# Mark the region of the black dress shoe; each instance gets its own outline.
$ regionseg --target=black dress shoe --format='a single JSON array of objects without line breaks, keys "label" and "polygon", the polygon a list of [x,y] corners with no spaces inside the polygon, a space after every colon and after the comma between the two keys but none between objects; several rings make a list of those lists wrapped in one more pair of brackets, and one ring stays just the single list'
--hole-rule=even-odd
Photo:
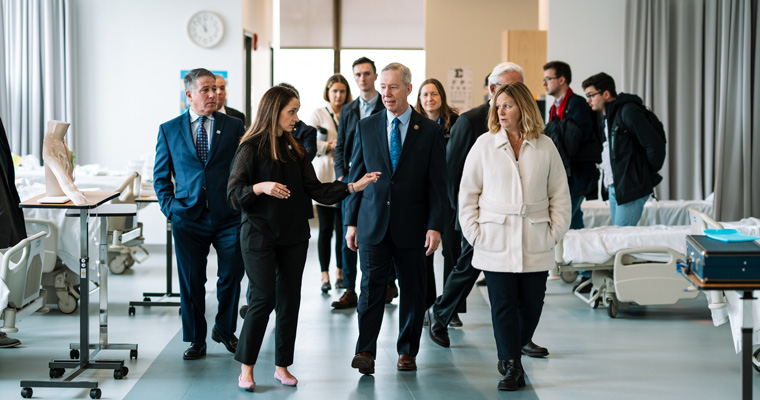
[{"label": "black dress shoe", "polygon": [[458,313],[454,313],[451,318],[450,323],[449,321],[449,326],[454,327],[461,327],[463,326],[463,322],[461,320],[458,315]]},{"label": "black dress shoe", "polygon": [[487,286],[486,280],[487,279],[483,278],[476,281],[476,286]]},{"label": "black dress shoe", "polygon": [[431,340],[438,345],[446,348],[450,347],[450,339],[448,333],[447,327],[442,323],[437,320],[433,312],[432,307],[426,311],[428,315],[429,324],[428,329]]},{"label": "black dress shoe", "polygon": [[390,282],[387,287],[385,300],[386,304],[390,304],[394,298],[398,297],[399,294],[398,289],[395,283],[396,282]]},{"label": "black dress shoe", "polygon": [[236,352],[236,348],[238,344],[238,340],[233,333],[231,337],[225,337],[214,327],[212,331],[211,337],[215,342],[224,344],[227,350],[233,354]]},{"label": "black dress shoe", "polygon": [[337,280],[336,278],[335,287],[338,289],[343,289],[344,287],[344,281],[342,278],[338,278]]},{"label": "black dress shoe", "polygon": [[521,353],[530,357],[537,358],[545,357],[549,355],[549,353],[547,349],[543,347],[537,345],[531,341],[527,344],[521,348]]},{"label": "black dress shoe", "polygon": [[498,390],[513,391],[517,390],[518,388],[526,386],[525,379],[525,375],[520,359],[516,360],[512,360],[508,361],[500,360],[498,365],[499,365],[501,373],[501,367],[505,368],[504,377],[499,382],[497,386]]},{"label": "black dress shoe", "polygon": [[321,290],[323,293],[327,293],[330,289],[331,291],[331,285],[329,281],[325,282],[323,282],[321,286]]},{"label": "black dress shoe", "polygon": [[239,313],[241,317],[241,318],[245,319],[246,313],[247,315],[248,305],[244,305],[240,307]]},{"label": "black dress shoe", "polygon": [[188,360],[194,360],[202,358],[206,355],[206,346],[205,342],[203,343],[192,343],[185,351],[183,355],[183,359]]}]

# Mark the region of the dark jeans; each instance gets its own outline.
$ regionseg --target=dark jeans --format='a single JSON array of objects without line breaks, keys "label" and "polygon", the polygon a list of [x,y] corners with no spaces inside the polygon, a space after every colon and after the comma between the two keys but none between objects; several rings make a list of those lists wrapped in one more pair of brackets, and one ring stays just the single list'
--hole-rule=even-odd
[{"label": "dark jeans", "polygon": [[341,236],[343,232],[342,214],[339,208],[317,205],[316,207],[319,223],[318,246],[318,255],[322,272],[328,272],[332,252],[331,243],[334,231],[336,239],[335,242],[336,264],[337,268],[342,268],[342,254],[341,250],[342,246]]},{"label": "dark jeans", "polygon": [[443,288],[442,295],[438,298],[433,306],[433,315],[438,321],[447,326],[455,312],[465,312],[466,299],[473,287],[481,271],[471,266],[473,248],[463,236],[462,241],[461,254],[454,269],[446,281]]},{"label": "dark jeans", "polygon": [[308,249],[308,241],[289,245],[276,245],[267,237],[259,232],[248,221],[241,224],[241,246],[246,273],[250,282],[249,308],[245,317],[235,357],[237,361],[249,365],[256,364],[271,312],[276,311],[275,340],[275,366],[287,367],[293,363],[294,349],[300,305],[302,277]]},{"label": "dark jeans", "polygon": [[209,212],[204,211],[197,220],[187,220],[174,215],[172,219],[172,232],[174,240],[180,291],[181,313],[183,332],[183,342],[204,343],[207,335],[207,325],[205,317],[205,284],[207,280],[207,259],[211,244],[216,249],[218,262],[217,279],[217,291],[218,309],[215,320],[216,329],[225,337],[230,337],[236,332],[237,316],[237,306],[240,294],[240,284],[244,273],[242,263],[238,232],[239,220],[233,220],[220,223],[211,219]]},{"label": "dark jeans", "polygon": [[539,322],[543,306],[546,289],[547,271],[528,273],[505,273],[484,271],[486,279],[491,306],[492,322],[499,360],[516,360],[521,358],[521,347],[529,343]]},{"label": "dark jeans", "polygon": [[359,244],[362,271],[361,290],[358,303],[359,336],[355,353],[368,352],[376,356],[377,342],[385,309],[385,297],[391,270],[396,270],[400,292],[399,311],[399,334],[397,342],[397,351],[399,355],[403,354],[417,356],[422,330],[426,288],[425,248],[399,248],[394,245],[389,232],[378,245]]}]

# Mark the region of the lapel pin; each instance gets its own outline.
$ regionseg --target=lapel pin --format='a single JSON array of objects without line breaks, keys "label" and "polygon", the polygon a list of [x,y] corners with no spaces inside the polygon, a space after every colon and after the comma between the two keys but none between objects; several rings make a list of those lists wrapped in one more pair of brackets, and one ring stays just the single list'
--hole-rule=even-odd
[{"label": "lapel pin", "polygon": [[216,134],[220,134],[221,132],[222,131],[218,130],[217,129]]},{"label": "lapel pin", "polygon": [[415,124],[413,128],[415,129],[413,130],[418,130],[419,128],[419,126]]}]

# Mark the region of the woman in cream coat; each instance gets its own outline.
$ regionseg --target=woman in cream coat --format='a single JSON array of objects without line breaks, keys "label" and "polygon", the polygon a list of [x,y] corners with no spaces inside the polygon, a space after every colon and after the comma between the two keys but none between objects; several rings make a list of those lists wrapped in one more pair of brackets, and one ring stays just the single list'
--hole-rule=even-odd
[{"label": "woman in cream coat", "polygon": [[[324,107],[316,109],[307,123],[317,128],[318,132],[317,143],[317,153],[312,163],[319,180],[323,182],[331,182],[335,180],[334,163],[334,150],[337,139],[338,124],[341,107],[352,100],[348,83],[341,74],[335,74],[327,80],[323,95],[328,104]],[[336,287],[342,288],[342,280],[341,238],[343,226],[340,208],[333,205],[328,206],[315,203],[317,207],[317,213],[319,221],[318,253],[322,275],[321,282],[321,289],[324,294],[331,289],[328,271],[332,252],[330,245],[334,231],[336,240],[335,248],[337,271]]]},{"label": "woman in cream coat", "polygon": [[463,234],[474,247],[472,265],[485,272],[491,305],[493,326],[499,358],[498,371],[505,376],[498,384],[499,390],[516,390],[526,384],[521,361],[521,348],[529,343],[540,319],[546,287],[547,271],[555,267],[554,247],[570,227],[571,205],[566,175],[561,158],[551,139],[543,134],[544,125],[532,94],[524,84],[517,82],[501,87],[494,96],[488,119],[490,134],[481,135],[467,156],[460,187],[459,199],[460,209],[459,216]]}]

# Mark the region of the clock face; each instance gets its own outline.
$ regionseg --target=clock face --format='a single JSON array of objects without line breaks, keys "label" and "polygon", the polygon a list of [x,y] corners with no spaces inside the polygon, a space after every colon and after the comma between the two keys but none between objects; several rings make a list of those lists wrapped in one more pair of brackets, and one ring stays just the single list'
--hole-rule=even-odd
[{"label": "clock face", "polygon": [[189,36],[192,41],[199,46],[209,48],[218,44],[224,36],[224,25],[222,19],[215,13],[208,11],[202,11],[193,15],[190,19],[187,27]]}]

